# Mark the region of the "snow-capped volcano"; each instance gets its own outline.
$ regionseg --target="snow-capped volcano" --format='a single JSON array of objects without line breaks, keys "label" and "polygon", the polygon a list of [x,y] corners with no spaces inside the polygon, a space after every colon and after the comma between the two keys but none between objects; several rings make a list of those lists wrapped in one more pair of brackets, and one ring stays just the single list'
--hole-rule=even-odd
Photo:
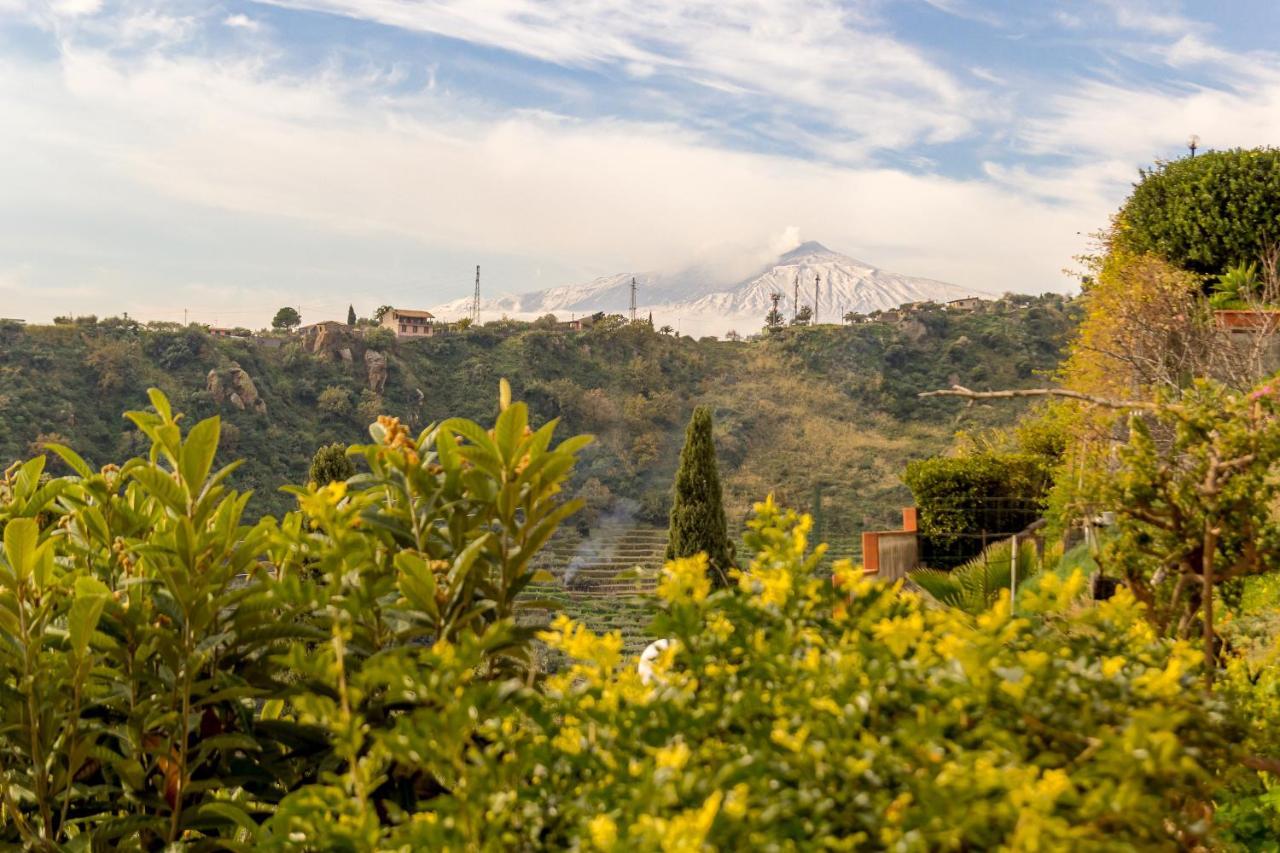
[{"label": "snow-capped volcano", "polygon": [[[933,300],[943,302],[968,296],[990,295],[973,289],[934,280],[900,275],[833,251],[811,240],[785,253],[754,275],[737,282],[718,280],[715,272],[701,267],[673,273],[621,273],[582,284],[481,300],[481,319],[531,319],[552,313],[564,320],[597,312],[624,313],[629,309],[631,278],[636,278],[638,311],[646,317],[652,313],[656,325],[670,325],[689,335],[724,334],[733,329],[745,335],[759,331],[771,306],[771,294],[781,294],[779,309],[788,321],[797,308],[814,307],[816,289],[817,321],[835,323],[847,312],[868,313],[918,301]],[[445,320],[468,315],[472,300],[464,298],[430,309]]]}]

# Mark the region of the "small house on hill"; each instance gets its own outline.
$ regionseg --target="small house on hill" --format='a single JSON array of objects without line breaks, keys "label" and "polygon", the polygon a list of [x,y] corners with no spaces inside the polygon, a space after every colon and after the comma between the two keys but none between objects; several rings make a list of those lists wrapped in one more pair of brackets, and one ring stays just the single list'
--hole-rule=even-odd
[{"label": "small house on hill", "polygon": [[948,301],[945,308],[950,311],[961,312],[972,312],[977,310],[981,307],[985,300],[975,297],[969,297]]},{"label": "small house on hill", "polygon": [[302,326],[296,330],[296,334],[306,337],[314,336],[322,330],[331,332],[339,330],[344,330],[348,328],[345,322],[328,320]]},{"label": "small house on hill", "polygon": [[603,313],[598,313],[559,322],[557,324],[557,329],[572,331],[582,331],[590,328],[603,318]]},{"label": "small house on hill", "polygon": [[393,308],[386,311],[381,320],[381,326],[390,330],[398,337],[417,337],[432,336],[435,332],[435,319],[433,314],[424,310],[400,309]]}]

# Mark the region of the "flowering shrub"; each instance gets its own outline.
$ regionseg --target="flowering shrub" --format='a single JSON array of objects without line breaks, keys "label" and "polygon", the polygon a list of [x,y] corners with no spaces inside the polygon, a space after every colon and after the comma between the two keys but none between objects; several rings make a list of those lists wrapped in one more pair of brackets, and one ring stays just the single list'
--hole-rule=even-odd
[{"label": "flowering shrub", "polygon": [[42,483],[39,461],[11,470],[0,489],[4,549],[0,564],[0,801],[3,841],[28,846],[311,850],[460,849],[698,850],[708,848],[1071,849],[1191,846],[1214,837],[1211,802],[1237,736],[1226,707],[1194,686],[1200,656],[1188,643],[1158,638],[1128,592],[1096,607],[1079,602],[1082,579],[1046,576],[1012,614],[1005,598],[977,617],[928,604],[899,588],[867,580],[845,561],[831,578],[818,575],[823,546],[809,548],[809,519],[765,502],[758,506],[733,583],[713,591],[703,556],[673,561],[661,580],[653,633],[673,639],[645,683],[617,634],[599,636],[561,616],[539,636],[570,660],[561,671],[541,675],[529,663],[530,628],[517,620],[534,553],[575,505],[557,497],[583,438],[551,445],[552,424],[532,431],[523,406],[505,399],[493,430],[451,419],[414,438],[393,418],[374,425],[372,445],[354,450],[369,470],[347,481],[295,489],[300,511],[249,526],[240,521],[244,503],[212,468],[219,423],[199,423],[186,434],[159,394],[152,412],[131,415],[154,443],[150,457],[96,472],[66,448],[57,450],[77,474]]},{"label": "flowering shrub", "polygon": [[1210,831],[1205,808],[1215,763],[1226,756],[1226,734],[1214,703],[1192,688],[1199,656],[1189,645],[1158,640],[1126,593],[1098,607],[1082,609],[1077,601],[1084,580],[1047,577],[1024,601],[1028,616],[1014,618],[1005,599],[975,621],[956,611],[928,607],[898,588],[863,579],[847,562],[838,567],[833,583],[815,573],[821,549],[807,550],[808,520],[766,502],[758,506],[746,545],[753,556],[732,589],[710,593],[701,559],[681,560],[668,566],[656,630],[677,640],[660,659],[654,683],[643,685],[615,635],[598,637],[562,617],[543,638],[575,659],[571,667],[548,678],[542,692],[521,697],[519,717],[501,713],[482,725],[484,748],[474,750],[469,797],[423,802],[434,823],[420,842],[623,849],[781,849],[822,840],[834,848],[960,849],[1162,846],[1193,843]]}]

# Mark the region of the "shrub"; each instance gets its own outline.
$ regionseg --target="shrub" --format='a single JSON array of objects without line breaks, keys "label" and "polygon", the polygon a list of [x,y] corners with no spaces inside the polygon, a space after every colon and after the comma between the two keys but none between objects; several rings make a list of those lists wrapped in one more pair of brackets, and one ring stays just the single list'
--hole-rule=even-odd
[{"label": "shrub", "polygon": [[1257,261],[1280,240],[1280,150],[1265,148],[1209,152],[1196,157],[1159,163],[1152,169],[1143,171],[1133,193],[1120,212],[1121,240],[1128,249],[1138,253],[1154,253],[1180,268],[1206,275],[1220,275],[1232,266]]},{"label": "shrub", "polygon": [[[398,760],[384,750],[351,745],[350,736],[391,744],[404,726],[438,726],[440,713],[466,715],[470,706],[437,689],[456,665],[472,664],[464,679],[498,693],[507,678],[522,673],[533,626],[515,625],[516,597],[533,576],[529,561],[560,521],[579,507],[556,497],[585,438],[550,446],[552,425],[528,432],[523,405],[506,403],[492,432],[462,419],[448,421],[414,438],[393,418],[373,426],[374,444],[360,449],[371,471],[360,484],[292,489],[301,509],[282,520],[241,524],[246,497],[224,486],[234,465],[213,471],[220,419],[201,420],[184,437],[164,395],[152,390],[153,411],[128,415],[153,444],[151,455],[94,472],[74,451],[52,446],[76,475],[44,482],[42,456],[8,472],[0,489],[0,637],[7,652],[0,656],[0,765],[5,773],[0,838],[8,846],[152,849],[173,842],[250,848],[262,822],[291,791],[303,803],[319,789],[308,782],[370,771],[399,778]],[[412,796],[412,785],[365,791],[374,824]],[[442,764],[435,778],[418,777],[427,790],[450,790],[458,777]],[[355,727],[329,728],[339,708]],[[406,687],[403,676],[410,672],[427,681]]]},{"label": "shrub", "polygon": [[355,468],[346,454],[346,447],[339,443],[332,443],[319,448],[315,453],[309,472],[309,481],[319,486],[325,486],[332,482],[343,482],[355,475]]},{"label": "shrub", "polygon": [[352,408],[350,391],[344,387],[331,385],[321,392],[317,398],[317,406],[321,412],[332,415],[341,416],[349,414]]},{"label": "shrub", "polygon": [[926,564],[946,566],[969,559],[981,551],[987,539],[995,539],[1018,532],[1040,517],[1051,478],[1051,459],[1042,455],[1022,452],[1010,453],[979,451],[955,457],[934,457],[909,463],[903,478],[919,509],[919,521]]},{"label": "shrub", "polygon": [[[758,507],[747,542],[753,558],[729,589],[712,592],[704,558],[677,560],[663,574],[655,633],[673,638],[646,682],[621,650],[619,634],[595,635],[563,616],[542,637],[573,662],[537,691],[511,685],[505,694],[472,679],[477,655],[467,644],[421,653],[435,690],[459,697],[428,724],[401,727],[387,748],[404,757],[400,779],[448,771],[457,782],[449,792],[425,791],[401,821],[381,824],[358,800],[359,786],[332,782],[286,801],[267,829],[280,848],[366,846],[407,849],[787,849],[822,841],[875,849],[1122,849],[1191,846],[1210,834],[1205,812],[1216,764],[1229,753],[1218,704],[1193,688],[1197,656],[1186,646],[1153,640],[1141,621],[1140,606],[1123,591],[1110,602],[1078,613],[1083,579],[1050,577],[1024,600],[1030,619],[1011,615],[1006,597],[977,621],[952,610],[931,608],[893,586],[862,580],[847,562],[837,567],[836,586],[815,574],[820,555],[807,549],[808,520],[765,503]],[[337,703],[330,703],[332,726],[345,724]]]}]

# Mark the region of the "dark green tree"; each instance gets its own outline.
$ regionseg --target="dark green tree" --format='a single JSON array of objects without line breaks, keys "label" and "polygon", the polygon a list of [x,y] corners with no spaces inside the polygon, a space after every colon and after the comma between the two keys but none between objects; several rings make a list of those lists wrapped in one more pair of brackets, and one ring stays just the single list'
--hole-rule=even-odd
[{"label": "dark green tree", "polygon": [[294,328],[301,324],[301,316],[297,310],[289,306],[285,306],[278,310],[272,320],[271,326],[278,330],[282,330]]},{"label": "dark green tree", "polygon": [[734,563],[734,548],[729,539],[713,436],[713,422],[710,408],[701,406],[694,411],[688,426],[674,485],[673,502],[669,520],[669,538],[666,555],[667,560],[704,553],[708,555],[709,566],[708,570],[714,584],[723,586],[729,581],[727,573]]},{"label": "dark green tree", "polygon": [[1124,247],[1139,253],[1151,252],[1184,269],[1207,275],[1221,275],[1233,266],[1262,261],[1280,242],[1280,150],[1265,148],[1214,152],[1157,164],[1154,169],[1144,170],[1131,196],[1119,213],[1119,238]]},{"label": "dark green tree", "polygon": [[357,316],[353,306],[349,304],[347,319],[347,325],[350,327],[354,327],[357,322]]},{"label": "dark green tree", "polygon": [[344,445],[340,443],[332,443],[319,448],[314,455],[308,478],[319,486],[324,486],[331,482],[346,480],[355,474],[354,466],[346,454]]}]

